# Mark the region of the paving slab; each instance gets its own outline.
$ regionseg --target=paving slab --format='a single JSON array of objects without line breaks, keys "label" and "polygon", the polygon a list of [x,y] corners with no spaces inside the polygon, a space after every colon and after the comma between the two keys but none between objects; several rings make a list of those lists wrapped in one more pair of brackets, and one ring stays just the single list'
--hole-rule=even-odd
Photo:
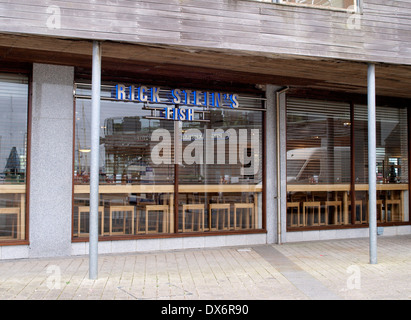
[{"label": "paving slab", "polygon": [[88,280],[88,256],[82,256],[40,259],[0,260],[0,300],[175,300],[189,301],[202,300],[379,300],[411,300],[411,235],[392,237],[378,237],[378,263],[374,265],[369,264],[368,239],[356,239],[304,242],[243,247],[225,247],[205,249],[195,249],[117,254],[99,256],[99,271],[97,280]]}]

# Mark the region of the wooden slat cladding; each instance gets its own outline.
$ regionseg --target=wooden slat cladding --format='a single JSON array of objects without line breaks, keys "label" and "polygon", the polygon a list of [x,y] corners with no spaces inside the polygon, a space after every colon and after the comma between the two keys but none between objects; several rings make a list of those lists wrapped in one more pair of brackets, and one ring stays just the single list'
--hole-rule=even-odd
[{"label": "wooden slat cladding", "polygon": [[[0,32],[24,33],[72,38],[95,39],[130,42],[135,43],[173,45],[220,50],[232,50],[251,53],[256,55],[281,54],[391,63],[411,65],[411,1],[364,0],[362,14],[354,17],[353,13],[243,0],[152,0],[145,1],[115,0],[98,1],[86,0],[56,1],[34,0],[0,0]],[[49,26],[57,26],[49,19],[53,13],[49,6],[58,6],[61,14],[61,28],[54,29]],[[349,29],[350,21],[359,23],[359,29]]]},{"label": "wooden slat cladding", "polygon": [[[194,86],[200,88],[208,87],[213,88],[229,87],[236,91],[256,91],[255,84],[271,83],[298,88],[309,88],[322,91],[326,90],[357,94],[367,94],[367,67],[365,63],[337,60],[308,58],[300,59],[290,56],[280,57],[259,56],[248,54],[233,54],[196,48],[153,46],[105,41],[103,45],[103,73],[112,79],[117,76],[121,78],[140,79],[144,82],[148,79],[162,84],[167,83],[172,79],[180,86]],[[0,34],[0,65],[7,67],[14,62],[31,62],[71,65],[81,68],[86,72],[91,68],[91,41],[85,41],[39,36]],[[377,94],[381,96],[411,98],[411,80],[410,76],[411,66],[406,65],[378,64],[376,75]]]}]

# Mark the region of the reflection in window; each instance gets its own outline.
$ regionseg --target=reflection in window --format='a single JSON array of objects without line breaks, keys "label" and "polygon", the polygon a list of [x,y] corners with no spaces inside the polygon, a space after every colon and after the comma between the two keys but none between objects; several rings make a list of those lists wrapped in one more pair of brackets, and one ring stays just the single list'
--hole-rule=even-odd
[{"label": "reflection in window", "polygon": [[[377,106],[376,111],[376,140],[377,182],[382,183],[408,183],[408,160],[407,117],[407,108],[381,107]],[[364,165],[368,160],[368,155],[367,148],[368,144],[367,119],[367,106],[357,106],[355,110],[356,124],[355,128],[356,158],[356,163],[358,161],[356,168],[356,183],[368,183],[368,166]]]},{"label": "reflection in window", "polygon": [[[173,122],[148,119],[143,118],[150,115],[149,111],[142,109],[142,105],[135,105],[124,102],[101,101],[100,158],[100,183],[105,184],[166,184],[173,183],[174,167],[170,165],[157,165],[151,161],[151,152],[154,144],[151,140],[152,133],[157,129],[162,128],[174,132]],[[91,100],[77,99],[76,112],[76,131],[75,170],[74,175],[77,184],[89,184],[90,158],[90,143]]]},{"label": "reflection in window", "polygon": [[262,206],[262,196],[263,127],[263,115],[261,111],[226,110],[211,110],[210,123],[182,123],[183,159],[179,174],[179,223],[182,231],[229,230],[256,229],[261,228]]},{"label": "reflection in window", "polygon": [[[101,102],[100,135],[100,187],[99,236],[123,237],[180,232],[199,232],[262,229],[263,115],[262,110],[235,110],[227,108],[210,108],[206,113],[208,118],[201,121],[174,121],[154,117],[149,108],[164,108],[168,105],[157,102],[146,105],[142,103],[110,100],[102,98]],[[89,233],[89,192],[91,100],[84,98],[90,92],[82,88],[81,97],[76,98],[75,143],[73,233],[74,237],[87,237]],[[244,104],[249,108],[261,109],[261,100],[252,96]],[[103,87],[102,97],[110,97],[110,86]],[[172,106],[186,108],[183,104]],[[203,112],[203,107],[193,107]]]},{"label": "reflection in window", "polygon": [[293,99],[289,99],[287,107],[287,182],[294,184],[303,184],[312,183],[333,184],[348,183],[350,178],[350,106],[346,104],[335,104],[331,105],[318,101],[308,101]]},{"label": "reflection in window", "polygon": [[[382,223],[399,222],[409,221],[409,214],[405,199],[408,195],[408,181],[409,177],[408,166],[408,139],[407,108],[403,107],[383,107],[377,106],[376,111],[376,173],[377,187],[377,221]],[[356,124],[355,128],[356,158],[356,192],[362,200],[369,196],[366,191],[360,191],[362,183],[368,183],[368,155],[367,148],[368,144],[367,125],[367,106],[357,106],[355,110]]]},{"label": "reflection in window", "polygon": [[292,227],[307,227],[329,225],[341,225],[350,223],[350,216],[348,212],[348,203],[352,202],[349,197],[350,165],[350,106],[342,103],[329,104],[325,102],[294,99],[287,100],[287,182],[288,186],[287,199],[287,226]]},{"label": "reflection in window", "polygon": [[0,106],[1,110],[0,123],[0,166],[1,170],[0,177],[0,240],[21,240],[25,239],[26,180],[27,154],[28,88],[28,80],[26,76],[10,74],[0,74]]},{"label": "reflection in window", "polygon": [[[368,119],[366,106],[353,105],[354,115],[349,104],[307,100],[289,98],[287,104],[287,227],[316,227],[330,225],[368,224]],[[408,204],[408,138],[407,109],[400,107],[377,107],[376,139],[377,169],[375,173],[377,180],[377,222],[382,223],[409,222]],[[351,135],[352,131],[354,144],[351,146]],[[355,192],[352,192],[352,183],[354,183]],[[353,175],[354,181],[350,180]]]},{"label": "reflection in window", "polygon": [[[138,104],[123,102],[101,100],[100,155],[100,201],[99,220],[100,236],[129,236],[154,233],[169,233],[174,232],[174,215],[173,210],[174,200],[174,167],[173,163],[165,164],[158,164],[152,160],[152,152],[158,142],[152,140],[153,133],[159,129],[166,129],[170,134],[170,142],[173,141],[174,125],[173,121],[163,121],[144,118],[150,115],[149,111],[143,109],[143,104]],[[76,142],[74,175],[75,187],[74,225],[73,234],[77,237],[83,237],[88,236],[89,219],[89,193],[88,195],[90,164],[90,145],[91,99],[76,99],[76,117],[75,138]],[[173,147],[171,142],[169,151],[173,154]]]},{"label": "reflection in window", "polygon": [[282,3],[311,6],[324,7],[333,8],[348,9],[355,10],[355,8],[357,1],[355,0],[281,0],[281,4]]}]

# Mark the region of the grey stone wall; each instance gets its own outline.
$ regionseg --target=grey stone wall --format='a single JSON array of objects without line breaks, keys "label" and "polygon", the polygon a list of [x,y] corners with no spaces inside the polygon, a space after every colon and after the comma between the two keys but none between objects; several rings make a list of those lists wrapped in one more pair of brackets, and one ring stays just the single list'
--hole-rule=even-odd
[{"label": "grey stone wall", "polygon": [[38,64],[33,64],[32,128],[31,143],[30,191],[29,196],[29,257],[65,256],[71,254],[72,181],[73,159],[73,94],[74,68],[70,67]]}]

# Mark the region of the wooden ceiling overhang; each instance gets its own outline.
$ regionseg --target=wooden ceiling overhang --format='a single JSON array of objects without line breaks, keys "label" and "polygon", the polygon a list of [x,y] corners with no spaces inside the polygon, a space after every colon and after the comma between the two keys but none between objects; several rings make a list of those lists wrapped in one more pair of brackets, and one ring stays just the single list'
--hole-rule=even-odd
[{"label": "wooden ceiling overhang", "polygon": [[[220,51],[199,48],[125,43],[107,41],[102,43],[102,72],[103,80],[129,79],[134,82],[150,81],[165,85],[173,81],[183,86],[214,88],[229,87],[233,90],[258,91],[257,85],[272,84],[280,86],[286,86],[303,91],[333,92],[342,97],[346,95],[367,95],[367,64],[363,62],[323,59],[301,56],[287,56],[264,52]],[[44,63],[75,66],[78,75],[85,77],[90,76],[92,47],[92,40],[84,40],[10,34],[0,34],[0,60],[3,68],[12,63]],[[376,64],[376,91],[378,96],[393,97],[406,100],[411,99],[411,65]]]}]

